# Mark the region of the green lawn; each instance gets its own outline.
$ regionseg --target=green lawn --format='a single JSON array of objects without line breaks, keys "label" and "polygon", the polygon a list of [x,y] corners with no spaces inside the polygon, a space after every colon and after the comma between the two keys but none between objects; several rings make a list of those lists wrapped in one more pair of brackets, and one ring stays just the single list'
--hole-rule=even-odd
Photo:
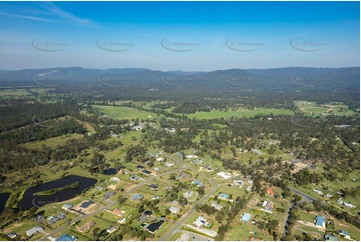
[{"label": "green lawn", "polygon": [[193,114],[187,114],[188,118],[208,119],[227,118],[234,117],[238,118],[245,117],[249,118],[253,117],[257,115],[271,115],[269,114],[278,115],[294,115],[293,111],[285,109],[265,108],[256,108],[251,110],[247,109],[239,109],[236,111],[223,111],[213,110],[210,112],[197,112]]},{"label": "green lawn", "polygon": [[246,212],[251,214],[251,220],[255,220],[257,221],[261,220],[266,221],[268,221],[263,218],[266,216],[263,212],[247,209],[242,209],[240,213],[237,214],[236,218],[232,222],[228,231],[225,237],[225,240],[242,241],[248,241],[251,237],[255,237],[260,238],[263,240],[269,241],[273,240],[273,237],[265,230],[260,230],[257,225],[250,224],[252,223],[250,222],[245,222],[241,221],[241,219],[242,215]]},{"label": "green lawn", "polygon": [[[219,193],[224,193],[232,195],[232,199],[234,200],[239,196],[241,198],[245,198],[247,196],[246,191],[242,188],[237,187],[239,186],[233,186],[221,185],[219,189],[216,191],[215,195],[219,195]],[[222,201],[221,199],[220,201]]]},{"label": "green lawn", "polygon": [[315,102],[301,101],[296,101],[295,104],[299,109],[301,111],[306,115],[310,116],[314,116],[327,115],[325,114],[332,115],[343,115],[348,116],[356,114],[354,111],[350,110],[348,106],[342,103],[338,103],[320,104],[316,104]]},{"label": "green lawn", "polygon": [[299,220],[306,221],[311,223],[315,223],[314,222],[315,215],[314,215],[302,210],[299,210],[298,212],[299,218]]},{"label": "green lawn", "polygon": [[93,105],[94,108],[99,111],[111,118],[120,120],[123,119],[143,119],[154,118],[158,116],[154,113],[149,112],[140,110],[133,108],[117,106],[111,106]]}]

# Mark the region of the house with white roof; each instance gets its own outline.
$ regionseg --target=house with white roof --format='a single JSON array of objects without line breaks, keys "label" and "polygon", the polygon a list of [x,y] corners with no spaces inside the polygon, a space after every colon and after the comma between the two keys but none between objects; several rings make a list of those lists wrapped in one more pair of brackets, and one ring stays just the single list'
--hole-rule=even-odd
[{"label": "house with white roof", "polygon": [[222,172],[218,172],[217,175],[226,180],[227,179],[231,178],[233,176],[229,173]]},{"label": "house with white roof", "polygon": [[175,213],[173,214],[177,214],[180,210],[179,208],[175,207],[174,208],[173,206],[169,208],[170,212]]}]

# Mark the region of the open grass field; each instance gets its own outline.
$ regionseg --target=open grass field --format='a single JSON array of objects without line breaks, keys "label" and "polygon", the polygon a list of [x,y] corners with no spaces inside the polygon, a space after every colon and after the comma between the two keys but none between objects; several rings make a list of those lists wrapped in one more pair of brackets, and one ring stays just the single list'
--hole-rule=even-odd
[{"label": "open grass field", "polygon": [[26,90],[24,89],[2,89],[4,90],[0,90],[0,99],[2,98],[6,99],[7,98],[18,98],[32,95]]},{"label": "open grass field", "polygon": [[[230,186],[224,185],[222,184],[216,192],[215,195],[219,195],[219,193],[224,193],[232,195],[232,199],[234,200],[235,199],[239,196],[239,197],[244,198],[247,196],[246,191],[244,189],[237,186]],[[221,199],[220,201],[222,201]]]},{"label": "open grass field", "polygon": [[[237,215],[230,225],[230,227],[228,231],[225,236],[225,240],[242,241],[249,241],[251,236],[252,237],[256,237],[260,239],[268,241],[272,240],[272,236],[265,230],[262,230],[256,225],[251,224],[251,222],[245,222],[241,221],[241,219],[242,215],[246,212],[251,214],[252,215],[251,220],[263,220],[262,213],[258,211],[259,212],[255,212],[249,209],[242,209]],[[256,213],[258,214],[257,218],[255,218]]]},{"label": "open grass field", "polygon": [[111,118],[120,120],[125,119],[146,119],[150,118],[151,119],[156,117],[157,115],[153,113],[140,110],[133,108],[117,106],[109,106],[97,105],[93,105],[94,108],[99,111]]},{"label": "open grass field", "polygon": [[333,115],[338,115],[347,116],[354,115],[357,113],[348,109],[350,108],[348,106],[342,103],[317,104],[315,102],[307,101],[296,101],[295,104],[301,112],[302,111],[305,115],[310,116]]},{"label": "open grass field", "polygon": [[207,119],[227,118],[234,117],[238,118],[245,117],[249,118],[253,117],[257,115],[271,115],[269,114],[278,115],[294,115],[293,111],[285,109],[265,108],[256,108],[251,110],[249,109],[239,109],[236,111],[223,111],[213,110],[210,112],[197,112],[193,114],[190,114],[186,115],[190,118]]},{"label": "open grass field", "polygon": [[27,148],[32,149],[43,149],[41,148],[45,145],[46,147],[55,148],[55,147],[60,145],[61,146],[65,144],[68,140],[73,139],[79,139],[84,136],[80,134],[66,134],[68,135],[64,135],[47,139],[46,140],[30,142],[23,145],[24,146]]},{"label": "open grass field", "polygon": [[312,213],[301,210],[298,211],[299,219],[299,220],[306,221],[312,223],[314,223],[314,220],[317,214],[314,214],[312,211]]}]

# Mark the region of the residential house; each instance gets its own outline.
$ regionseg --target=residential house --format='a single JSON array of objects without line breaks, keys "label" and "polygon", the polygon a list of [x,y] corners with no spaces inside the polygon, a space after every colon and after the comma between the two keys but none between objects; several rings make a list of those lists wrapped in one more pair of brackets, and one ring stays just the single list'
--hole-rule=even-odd
[{"label": "residential house", "polygon": [[343,230],[339,230],[339,235],[345,238],[346,239],[347,239],[351,240],[350,233],[347,231]]},{"label": "residential house", "polygon": [[47,219],[47,223],[50,224],[52,224],[58,221],[58,218],[53,216],[49,216]]},{"label": "residential house", "polygon": [[35,221],[39,223],[42,223],[44,219],[44,216],[42,215],[38,215],[35,217]]},{"label": "residential house", "polygon": [[126,220],[126,218],[123,218],[123,219],[116,221],[121,224],[125,224]]},{"label": "residential house", "polygon": [[62,212],[60,212],[57,217],[59,220],[62,219],[66,219],[66,213]]},{"label": "residential house", "polygon": [[126,212],[120,209],[114,209],[112,212],[113,214],[119,217],[122,217]]},{"label": "residential house", "polygon": [[133,181],[138,181],[139,179],[139,177],[135,175],[132,175],[129,179]]},{"label": "residential house", "polygon": [[336,202],[336,203],[341,205],[342,203],[343,205],[343,201],[340,197]]},{"label": "residential house", "polygon": [[168,162],[167,161],[164,165],[169,168],[175,165],[173,164],[175,163]]},{"label": "residential house", "polygon": [[251,216],[252,215],[248,213],[244,213],[241,219],[242,221],[247,222],[250,220]]},{"label": "residential house", "polygon": [[233,183],[236,187],[237,186],[242,187],[244,183],[244,181],[242,180],[234,180]]},{"label": "residential house", "polygon": [[338,237],[330,234],[325,234],[324,238],[325,236],[325,241],[338,241]]},{"label": "residential house", "polygon": [[318,195],[323,196],[323,192],[319,190],[315,189],[312,190],[318,194]]},{"label": "residential house", "polygon": [[263,206],[262,204],[263,208],[262,210],[269,213],[273,213],[274,205],[274,203],[269,201],[264,201]]},{"label": "residential house", "polygon": [[110,233],[114,233],[117,229],[117,228],[113,226],[109,226],[111,227],[108,227],[106,231],[110,234]]},{"label": "residential house", "polygon": [[140,170],[144,170],[146,168],[144,167],[140,165],[139,165],[136,167]]},{"label": "residential house", "polygon": [[274,193],[272,189],[271,188],[267,188],[266,192],[271,196],[274,196]]},{"label": "residential house", "polygon": [[85,201],[80,205],[79,209],[81,210],[85,209],[94,204],[96,203],[90,200],[89,201]]},{"label": "residential house", "polygon": [[326,221],[324,217],[322,216],[316,216],[315,221],[315,226],[323,228],[327,227],[326,226]]},{"label": "residential house", "polygon": [[154,234],[161,226],[164,222],[164,220],[160,220],[160,221],[153,223],[149,224],[146,229],[147,229],[148,232]]},{"label": "residential house", "polygon": [[213,202],[211,205],[211,207],[213,207],[217,210],[219,211],[224,207],[220,205],[216,202]]},{"label": "residential house", "polygon": [[139,200],[143,199],[143,196],[140,194],[135,194],[135,195],[131,197],[131,201]]},{"label": "residential house", "polygon": [[193,191],[188,191],[184,193],[183,196],[183,197],[188,199],[189,198],[193,195]]},{"label": "residential house", "polygon": [[354,209],[356,206],[352,204],[347,202],[343,202],[343,204],[347,207],[351,209]]},{"label": "residential house", "polygon": [[11,232],[7,234],[8,238],[13,239],[14,239],[19,235],[17,233]]},{"label": "residential house", "polygon": [[231,196],[228,194],[224,193],[220,193],[219,196],[220,199],[227,199]]},{"label": "residential house", "polygon": [[165,128],[163,129],[167,132],[173,133],[176,132],[176,129],[174,128]]},{"label": "residential house", "polygon": [[217,175],[226,180],[232,177],[230,173],[220,172],[218,172]]},{"label": "residential house", "polygon": [[155,184],[151,184],[147,186],[150,188],[150,189],[155,191],[158,190],[159,187]]},{"label": "residential house", "polygon": [[191,183],[193,184],[197,186],[197,187],[202,186],[202,182],[198,180],[195,180]]},{"label": "residential house", "polygon": [[197,158],[199,157],[195,155],[186,155],[187,160],[188,159]]},{"label": "residential house", "polygon": [[121,180],[117,177],[112,177],[110,180],[113,182],[118,182]]},{"label": "residential house", "polygon": [[88,222],[81,227],[78,228],[78,231],[83,233],[84,232],[90,229],[96,225],[97,224],[93,221],[90,221]]},{"label": "residential house", "polygon": [[170,212],[176,214],[180,211],[180,209],[176,207],[173,207],[173,206],[169,208]]},{"label": "residential house", "polygon": [[26,231],[26,235],[30,237],[31,236],[39,232],[42,232],[43,230],[43,228],[39,226],[35,226],[37,227],[34,227]]},{"label": "residential house", "polygon": [[207,172],[209,172],[213,171],[212,167],[210,166],[206,166],[202,168],[206,169]]},{"label": "residential house", "polygon": [[149,171],[144,169],[142,172],[148,175],[152,173]]},{"label": "residential house", "polygon": [[204,227],[202,226],[210,227],[210,223],[208,223],[204,217],[200,216],[194,221],[196,222],[193,222],[193,226],[194,225],[199,228]]},{"label": "residential house", "polygon": [[106,193],[102,198],[102,200],[108,200],[108,199],[116,194],[116,191],[110,191]]},{"label": "residential house", "polygon": [[204,163],[204,161],[200,159],[195,159],[191,162],[196,165],[200,165],[200,164]]},{"label": "residential house", "polygon": [[263,154],[260,150],[256,149],[252,149],[251,151],[256,154],[258,155],[262,155]]},{"label": "residential house", "polygon": [[64,204],[62,207],[62,209],[67,210],[71,209],[73,206],[72,204]]},{"label": "residential house", "polygon": [[178,155],[181,156],[185,155],[184,154],[184,152],[183,151],[179,151],[175,153]]}]

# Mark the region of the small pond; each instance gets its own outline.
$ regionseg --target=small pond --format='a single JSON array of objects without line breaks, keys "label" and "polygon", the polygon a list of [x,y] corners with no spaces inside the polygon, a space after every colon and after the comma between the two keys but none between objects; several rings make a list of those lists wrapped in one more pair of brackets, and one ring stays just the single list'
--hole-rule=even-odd
[{"label": "small pond", "polygon": [[[93,186],[97,183],[96,179],[75,175],[71,175],[56,180],[44,183],[28,188],[24,193],[22,200],[18,204],[19,209],[27,210],[33,207],[40,207],[52,203],[57,202],[61,202],[75,197],[88,188]],[[43,195],[35,194],[40,192],[52,190],[53,189],[58,189],[60,190],[48,195]],[[75,188],[59,189],[66,186],[76,183],[77,182],[80,184]]]}]

